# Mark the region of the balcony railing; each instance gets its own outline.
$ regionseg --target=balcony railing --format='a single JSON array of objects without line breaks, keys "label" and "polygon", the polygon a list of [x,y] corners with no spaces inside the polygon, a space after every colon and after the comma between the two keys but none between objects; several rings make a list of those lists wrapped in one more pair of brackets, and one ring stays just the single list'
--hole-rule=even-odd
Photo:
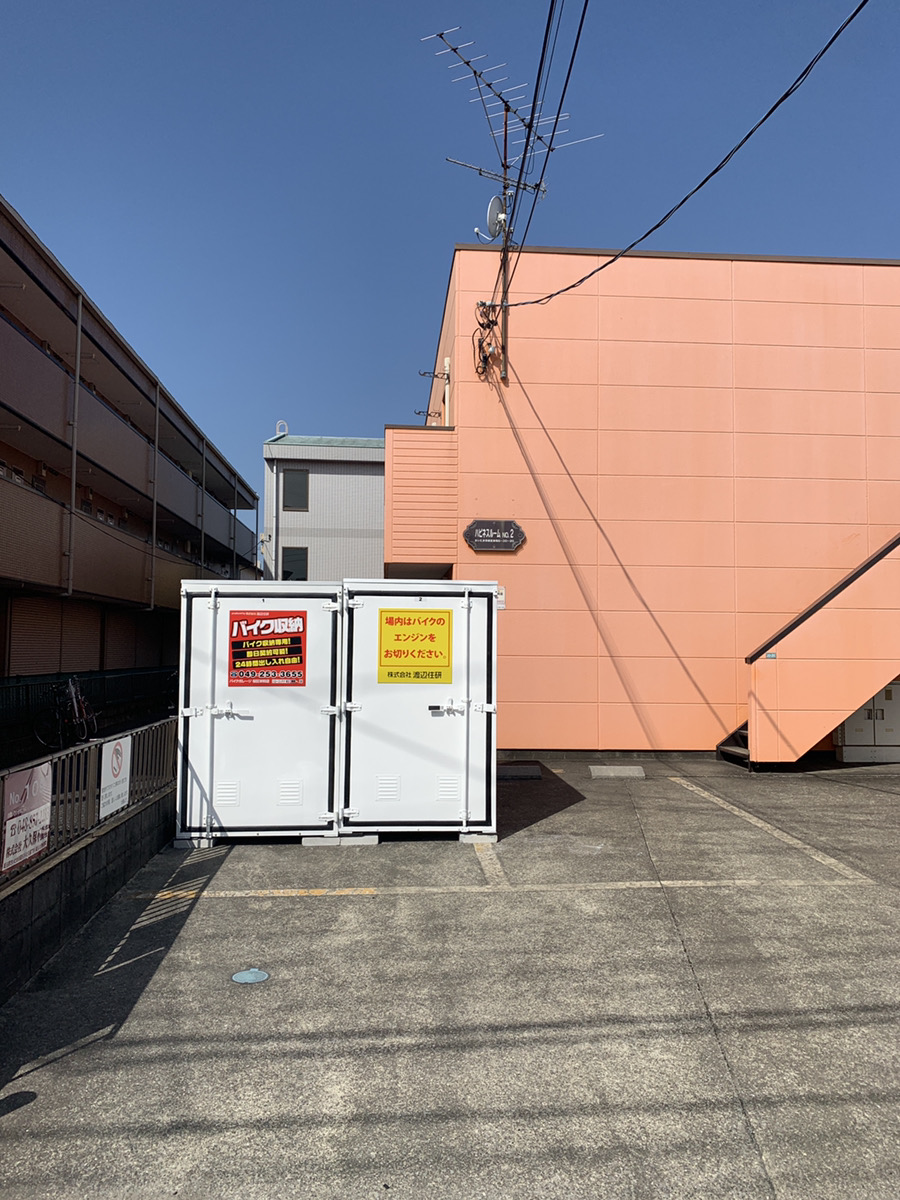
[{"label": "balcony railing", "polygon": [[[256,562],[256,534],[208,491],[204,494],[202,484],[160,446],[156,464],[153,441],[113,409],[100,395],[82,383],[79,393],[78,453],[114,476],[120,476],[127,463],[126,486],[149,499],[153,495],[153,470],[158,470],[158,504],[197,530],[205,525],[205,533],[228,550],[234,549],[241,560]],[[72,435],[69,423],[72,377],[64,366],[7,321],[0,317],[0,358],[3,362],[3,374],[0,378],[0,403],[67,445]]]}]

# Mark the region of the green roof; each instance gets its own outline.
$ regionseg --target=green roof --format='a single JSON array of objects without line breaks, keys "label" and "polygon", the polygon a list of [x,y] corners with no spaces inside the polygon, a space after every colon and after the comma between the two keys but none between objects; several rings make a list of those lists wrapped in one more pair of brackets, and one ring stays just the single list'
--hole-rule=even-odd
[{"label": "green roof", "polygon": [[328,446],[354,448],[384,448],[385,442],[383,438],[364,438],[317,436],[302,436],[282,434],[266,440],[265,444],[274,444],[304,446]]}]

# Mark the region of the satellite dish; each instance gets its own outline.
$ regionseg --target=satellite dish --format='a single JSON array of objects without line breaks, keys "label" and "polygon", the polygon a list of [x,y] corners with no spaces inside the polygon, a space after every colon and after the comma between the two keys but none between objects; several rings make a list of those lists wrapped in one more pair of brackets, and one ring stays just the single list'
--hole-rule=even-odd
[{"label": "satellite dish", "polygon": [[504,199],[499,196],[494,196],[490,201],[487,212],[487,224],[489,236],[493,239],[497,237],[504,229],[506,220],[506,216]]}]

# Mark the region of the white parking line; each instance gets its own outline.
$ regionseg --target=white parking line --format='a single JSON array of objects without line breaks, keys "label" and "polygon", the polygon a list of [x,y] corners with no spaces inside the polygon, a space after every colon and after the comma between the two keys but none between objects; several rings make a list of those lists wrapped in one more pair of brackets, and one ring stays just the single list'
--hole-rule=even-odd
[{"label": "white parking line", "polygon": [[478,860],[488,884],[495,888],[509,889],[511,886],[492,844],[488,843],[475,843],[474,848],[478,856]]},{"label": "white parking line", "polygon": [[869,877],[847,866],[830,856],[812,847],[793,836],[788,834],[766,821],[736,806],[682,777],[672,776],[669,780],[710,801],[726,811],[763,830],[773,837],[799,851],[808,857],[844,876],[848,881],[874,883]]}]

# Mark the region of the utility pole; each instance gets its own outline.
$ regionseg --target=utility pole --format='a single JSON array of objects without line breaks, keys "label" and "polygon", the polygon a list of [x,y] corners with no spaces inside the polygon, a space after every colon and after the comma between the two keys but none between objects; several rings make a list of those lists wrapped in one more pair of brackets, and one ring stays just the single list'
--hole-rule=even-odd
[{"label": "utility pole", "polygon": [[[501,87],[509,79],[494,74],[508,65],[484,66],[480,63],[489,56],[468,50],[475,42],[460,42],[450,37],[459,31],[459,26],[420,39],[424,41],[437,40],[443,45],[435,55],[450,55],[449,69],[463,69],[450,82],[471,81],[474,96],[468,102],[482,107],[499,160],[499,172],[450,158],[448,162],[474,170],[481,176],[502,183],[502,195],[493,198],[488,209],[487,233],[474,229],[480,241],[490,244],[500,239],[500,270],[492,301],[478,301],[476,318],[479,325],[477,371],[482,377],[487,376],[493,354],[499,351],[499,379],[508,383],[509,365],[509,293],[511,278],[510,256],[513,248],[513,222],[519,194],[530,192],[541,198],[546,190],[541,177],[536,183],[525,180],[537,157],[563,147],[553,142],[557,134],[569,132],[559,128],[560,122],[568,119],[568,113],[543,116],[539,95],[526,103],[527,84]],[[499,347],[491,335],[499,326]],[[496,122],[502,115],[502,127]]]},{"label": "utility pole", "polygon": [[503,194],[504,216],[502,233],[501,258],[501,355],[500,380],[504,383],[508,383],[508,331],[509,309],[508,299],[509,283],[509,253],[510,241],[509,182],[508,131],[509,109],[505,106],[503,112]]}]

